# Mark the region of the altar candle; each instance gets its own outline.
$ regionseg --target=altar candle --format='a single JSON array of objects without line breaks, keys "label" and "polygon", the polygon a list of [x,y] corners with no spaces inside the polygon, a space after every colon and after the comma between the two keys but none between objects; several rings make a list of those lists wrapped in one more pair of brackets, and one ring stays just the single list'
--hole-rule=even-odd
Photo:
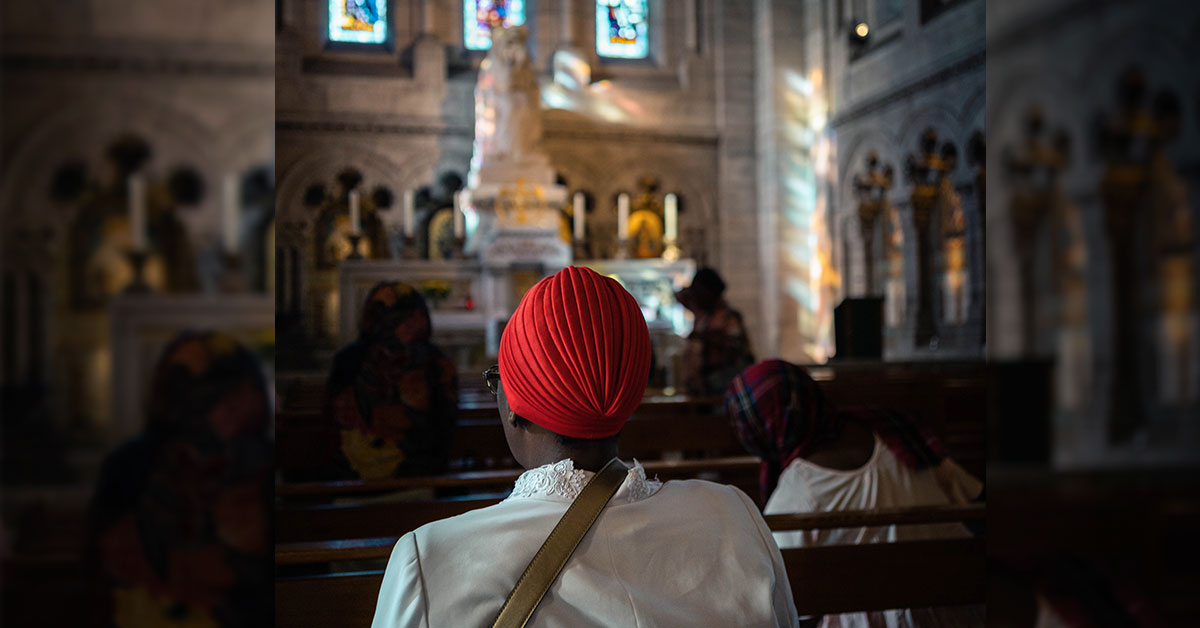
[{"label": "altar candle", "polygon": [[665,233],[664,237],[667,242],[672,243],[677,239],[677,233],[678,227],[677,223],[678,215],[677,198],[675,194],[667,194],[665,198],[664,210],[665,220]]},{"label": "altar candle", "polygon": [[145,182],[141,175],[135,173],[130,175],[127,181],[129,201],[129,218],[131,233],[132,248],[136,251],[145,251],[147,247],[146,216]]},{"label": "altar candle", "polygon": [[351,234],[356,235],[361,235],[361,229],[360,196],[358,190],[351,190],[348,195],[349,207],[350,226]]},{"label": "altar candle", "polygon": [[403,201],[403,229],[405,237],[413,237],[415,230],[414,205],[414,196],[412,190],[408,190],[404,192]]},{"label": "altar candle", "polygon": [[465,200],[466,190],[460,190],[454,194],[454,236],[457,238],[465,238],[465,230],[464,213],[466,201]]},{"label": "altar candle", "polygon": [[233,174],[228,174],[223,178],[222,185],[222,241],[225,252],[232,254],[238,250],[239,213],[237,180]]},{"label": "altar candle", "polygon": [[627,193],[621,193],[618,198],[618,238],[622,240],[628,239],[629,215],[630,210],[629,203],[629,197]]},{"label": "altar candle", "polygon": [[573,208],[574,214],[573,218],[574,236],[574,240],[582,241],[585,237],[585,227],[586,215],[585,198],[583,192],[575,192],[573,199]]}]

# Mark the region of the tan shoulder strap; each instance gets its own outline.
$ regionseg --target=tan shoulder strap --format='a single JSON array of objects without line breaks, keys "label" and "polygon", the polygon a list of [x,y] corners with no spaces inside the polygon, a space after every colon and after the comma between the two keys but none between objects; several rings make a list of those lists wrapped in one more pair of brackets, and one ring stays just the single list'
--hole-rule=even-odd
[{"label": "tan shoulder strap", "polygon": [[593,477],[570,506],[532,559],[502,607],[492,628],[520,628],[526,624],[580,542],[590,529],[602,510],[621,485],[629,470],[618,458],[613,458]]}]

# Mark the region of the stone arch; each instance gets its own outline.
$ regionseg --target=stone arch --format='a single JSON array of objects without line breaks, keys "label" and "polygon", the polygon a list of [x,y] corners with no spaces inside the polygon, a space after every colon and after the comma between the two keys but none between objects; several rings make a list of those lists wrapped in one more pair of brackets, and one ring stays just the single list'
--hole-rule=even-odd
[{"label": "stone arch", "polygon": [[955,170],[947,174],[954,181],[960,181],[967,171],[965,161],[962,157],[965,146],[960,142],[960,138],[970,137],[964,130],[965,125],[958,111],[945,104],[935,104],[917,109],[906,116],[898,128],[902,130],[896,139],[903,155],[914,153],[918,148],[921,135],[930,127],[937,131],[939,146],[948,141],[952,143],[958,151],[959,157]]},{"label": "stone arch", "polygon": [[[315,140],[295,143],[295,154],[302,155],[278,173],[276,207],[277,233],[276,250],[284,254],[286,259],[281,275],[286,291],[284,298],[292,311],[298,308],[303,317],[303,323],[311,333],[318,331],[318,311],[324,312],[330,318],[321,318],[329,325],[338,318],[334,313],[312,302],[315,283],[330,281],[328,273],[318,273],[315,246],[318,214],[307,212],[303,204],[303,195],[308,186],[314,183],[333,186],[340,170],[351,167],[363,173],[362,188],[368,191],[381,184],[389,186],[398,200],[405,189],[415,189],[421,182],[431,180],[438,157],[432,151],[410,150],[405,152],[406,159],[397,160],[391,154],[345,141],[322,143]],[[400,211],[388,210],[379,216],[385,246],[390,232],[398,228],[402,219]],[[292,323],[302,323],[299,318]]]},{"label": "stone arch", "polygon": [[160,102],[151,95],[122,94],[106,100],[73,103],[50,115],[39,127],[32,131],[14,152],[0,186],[0,200],[10,224],[43,221],[39,226],[56,227],[64,212],[55,211],[45,193],[58,165],[69,159],[84,159],[91,172],[97,172],[104,163],[103,150],[120,133],[135,133],[146,139],[153,149],[149,169],[171,167],[185,158],[202,172],[209,172],[218,160],[211,141],[214,131],[187,112]]},{"label": "stone arch", "polygon": [[[396,160],[387,154],[367,147],[335,144],[321,146],[296,161],[285,170],[281,170],[277,186],[276,214],[281,220],[294,221],[303,221],[307,218],[303,213],[303,195],[308,186],[314,183],[332,185],[338,172],[347,167],[357,168],[363,175],[363,187],[369,189],[381,184],[391,188],[397,199],[401,197],[404,190],[417,188],[423,182],[432,180],[438,158],[420,151],[410,151],[406,160]],[[392,228],[399,225],[400,217],[391,217],[399,212],[389,212],[384,228]]]},{"label": "stone arch", "polygon": [[[16,260],[31,274],[28,280],[38,287],[34,300],[42,305],[40,316],[32,316],[38,325],[20,331],[37,336],[36,346],[53,353],[69,341],[72,349],[60,360],[44,359],[38,370],[59,389],[49,401],[56,421],[65,419],[67,406],[92,408],[98,421],[108,415],[108,405],[103,395],[92,397],[85,381],[106,381],[107,372],[102,366],[107,339],[107,312],[103,310],[88,316],[84,322],[71,319],[72,328],[93,324],[104,333],[80,335],[64,327],[67,305],[73,287],[69,274],[68,235],[80,212],[79,203],[57,204],[47,194],[59,166],[68,161],[82,161],[86,166],[88,180],[102,179],[107,165],[104,149],[121,134],[132,133],[144,138],[153,150],[146,169],[156,177],[177,165],[188,165],[205,174],[221,162],[213,145],[214,129],[188,111],[172,105],[150,89],[129,88],[116,93],[105,91],[74,99],[47,113],[13,148],[0,183],[0,210],[9,229],[4,230],[0,248],[27,252]],[[193,245],[197,236],[189,217],[180,217],[182,238]]]},{"label": "stone arch", "polygon": [[[31,131],[14,151],[0,185],[0,202],[6,223],[15,228],[5,229],[5,238],[24,231],[47,234],[44,250],[31,250],[25,260],[42,274],[49,302],[56,305],[70,290],[67,265],[68,232],[79,210],[78,205],[60,206],[46,195],[58,166],[69,160],[81,160],[87,165],[89,178],[95,178],[107,165],[104,152],[109,143],[123,133],[138,134],[150,144],[152,153],[147,169],[164,175],[165,169],[185,162],[206,173],[217,160],[210,140],[214,135],[211,129],[187,112],[162,102],[150,93],[124,93],[96,100],[75,101],[50,114],[43,123]],[[189,222],[184,219],[185,235],[194,242],[195,235]],[[17,243],[5,242],[5,249]]]}]

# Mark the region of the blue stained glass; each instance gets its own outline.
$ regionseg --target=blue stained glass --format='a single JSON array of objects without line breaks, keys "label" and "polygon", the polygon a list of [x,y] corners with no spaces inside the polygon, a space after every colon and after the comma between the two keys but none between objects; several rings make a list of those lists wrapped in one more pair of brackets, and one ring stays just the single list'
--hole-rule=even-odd
[{"label": "blue stained glass", "polygon": [[330,41],[375,44],[380,44],[387,40],[387,0],[329,0],[329,37]]},{"label": "blue stained glass", "polygon": [[519,26],[525,24],[525,0],[464,0],[463,7],[464,29],[464,46],[470,50],[488,50],[491,46],[491,29],[495,26]]},{"label": "blue stained glass", "polygon": [[596,0],[596,49],[600,56],[613,58],[642,59],[649,56],[649,36],[647,0]]}]

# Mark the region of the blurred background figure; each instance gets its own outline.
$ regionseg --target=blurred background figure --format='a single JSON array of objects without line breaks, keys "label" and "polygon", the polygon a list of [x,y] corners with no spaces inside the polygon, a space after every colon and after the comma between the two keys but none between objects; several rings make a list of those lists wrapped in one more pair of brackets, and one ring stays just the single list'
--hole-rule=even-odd
[{"label": "blurred background figure", "polygon": [[358,339],[335,354],[327,385],[326,411],[340,429],[340,457],[350,474],[361,479],[377,479],[401,474],[426,475],[444,471],[457,413],[458,400],[456,367],[431,340],[431,321],[425,300],[413,286],[400,282],[380,282],[370,291],[363,308]]},{"label": "blurred background figure", "polygon": [[90,510],[91,543],[88,549],[101,581],[95,625],[130,626],[267,626],[272,620],[271,494],[274,468],[270,435],[271,397],[258,359],[229,336],[213,333],[183,334],[168,346],[154,372],[145,427],[139,435],[105,457]]},{"label": "blurred background figure", "polygon": [[678,301],[694,315],[694,325],[684,353],[684,389],[688,394],[710,396],[721,394],[732,378],[755,361],[742,315],[731,307],[723,298],[726,286],[719,274],[712,268],[705,267],[698,270],[689,286],[676,294]]},{"label": "blurred background figure", "polygon": [[[253,395],[231,391],[226,407],[258,403],[273,382],[275,253],[275,3],[261,1],[205,6],[180,0],[119,2],[90,0],[50,17],[31,4],[5,3],[0,24],[0,282],[0,394],[3,404],[0,512],[9,547],[3,562],[1,620],[5,625],[85,625],[92,620],[130,625],[209,618],[218,624],[266,623],[263,560],[270,560],[270,522],[261,517],[265,493],[259,474],[270,467],[271,406],[255,407],[255,437],[227,435],[243,417],[218,409],[220,374],[211,382],[197,369],[195,388],[152,392],[155,370],[168,345],[184,330],[213,330],[233,339],[263,367]],[[121,592],[86,597],[81,576],[84,546],[92,520],[103,528],[92,531],[108,545],[107,581]],[[88,514],[104,464],[104,487],[93,520]],[[155,605],[179,602],[191,609],[174,616]],[[198,417],[211,410],[215,425],[206,434]],[[176,396],[151,412],[147,400]],[[207,340],[175,346],[186,354]],[[214,460],[238,467],[219,474]]]},{"label": "blurred background figure", "polygon": [[[939,439],[898,412],[877,408],[836,408],[804,368],[776,359],[761,362],[736,375],[729,385],[724,408],[746,450],[762,460],[760,480],[765,514],[874,510],[967,503],[981,496],[982,484],[949,458]],[[773,533],[780,548],[891,542],[967,536],[969,531],[960,523],[932,525],[895,525],[870,528],[849,528]],[[981,626],[985,612],[981,608],[944,610],[912,609],[825,616],[822,626],[915,626],[932,625]]]}]

